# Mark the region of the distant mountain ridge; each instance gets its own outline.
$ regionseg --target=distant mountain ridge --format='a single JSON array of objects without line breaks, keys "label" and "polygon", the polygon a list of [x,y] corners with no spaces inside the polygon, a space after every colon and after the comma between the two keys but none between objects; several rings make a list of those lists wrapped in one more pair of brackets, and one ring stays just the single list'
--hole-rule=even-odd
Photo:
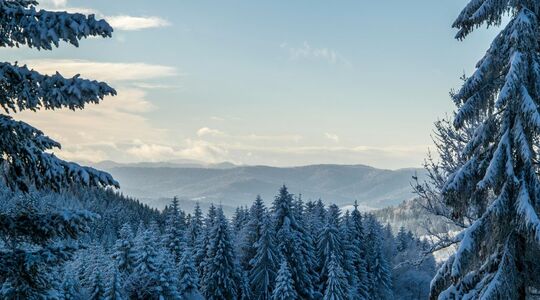
[{"label": "distant mountain ridge", "polygon": [[188,162],[177,162],[122,164],[107,162],[93,165],[109,172],[120,182],[123,193],[136,198],[154,207],[162,208],[173,196],[177,196],[186,203],[190,201],[197,201],[204,204],[213,203],[231,207],[250,205],[259,193],[267,203],[271,203],[279,187],[285,183],[294,194],[302,194],[303,199],[308,200],[322,199],[328,203],[335,203],[341,206],[350,205],[356,200],[365,208],[381,208],[398,204],[407,199],[412,198],[410,183],[414,174],[422,175],[424,170],[411,168],[395,170],[384,170],[362,165],[312,165],[296,167],[237,166],[230,163],[210,164],[190,161]]}]

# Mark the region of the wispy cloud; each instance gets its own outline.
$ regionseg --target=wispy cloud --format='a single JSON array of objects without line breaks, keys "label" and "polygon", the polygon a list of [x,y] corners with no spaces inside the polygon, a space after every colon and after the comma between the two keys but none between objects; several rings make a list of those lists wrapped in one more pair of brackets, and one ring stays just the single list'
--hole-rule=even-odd
[{"label": "wispy cloud", "polygon": [[41,6],[48,6],[59,7],[63,7],[67,6],[67,0],[40,0],[39,2]]},{"label": "wispy cloud", "polygon": [[281,43],[280,48],[287,51],[289,55],[289,60],[303,60],[324,61],[330,64],[337,65],[342,65],[348,67],[352,66],[351,62],[341,55],[340,53],[333,49],[324,47],[315,47],[311,46],[308,42],[305,42],[299,47],[292,46],[287,43]]},{"label": "wispy cloud", "polygon": [[206,136],[223,136],[224,134],[224,133],[218,130],[209,128],[207,127],[201,127],[197,132],[197,136],[201,137]]},{"label": "wispy cloud", "polygon": [[126,152],[130,154],[139,159],[146,161],[157,161],[161,160],[165,157],[172,157],[176,156],[175,149],[169,146],[154,144],[138,144],[140,145],[135,145],[127,149]]},{"label": "wispy cloud", "polygon": [[108,22],[115,30],[132,31],[170,26],[170,22],[160,17],[154,16],[143,16],[119,15],[107,15],[95,9],[84,7],[73,7],[69,5],[67,0],[43,0],[39,2],[41,7],[51,10],[58,10],[72,12],[77,12],[87,14],[94,14],[100,18],[106,19]]},{"label": "wispy cloud", "polygon": [[58,71],[65,76],[72,76],[80,73],[82,76],[102,81],[127,81],[146,80],[156,78],[170,77],[179,75],[182,76],[186,74],[179,74],[175,68],[169,66],[157,65],[142,63],[121,63],[101,62],[85,60],[61,59],[38,59],[34,60],[22,61],[22,63],[27,63],[29,67],[41,72],[51,74]]},{"label": "wispy cloud", "polygon": [[198,137],[203,137],[212,138],[231,141],[247,141],[270,142],[293,142],[298,143],[303,137],[300,135],[289,134],[279,135],[265,135],[252,133],[248,134],[231,134],[217,129],[213,129],[208,127],[202,127],[196,133]]},{"label": "wispy cloud", "polygon": [[324,134],[326,138],[337,143],[340,139],[338,135],[330,133],[326,133]]},{"label": "wispy cloud", "polygon": [[162,18],[153,16],[149,17],[137,17],[126,15],[120,15],[118,16],[105,16],[105,18],[113,28],[120,30],[133,31],[152,28],[156,28],[170,26],[170,22]]}]

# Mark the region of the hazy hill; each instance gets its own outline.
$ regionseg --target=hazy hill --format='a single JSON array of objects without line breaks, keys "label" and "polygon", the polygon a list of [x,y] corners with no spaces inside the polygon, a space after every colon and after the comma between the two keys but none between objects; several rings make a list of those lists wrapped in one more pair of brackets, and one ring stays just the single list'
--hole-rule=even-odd
[{"label": "hazy hill", "polygon": [[198,201],[202,203],[219,203],[232,207],[251,204],[258,193],[268,202],[272,200],[281,185],[286,184],[294,194],[302,194],[304,199],[316,199],[321,198],[328,203],[335,203],[341,206],[351,204],[356,199],[364,206],[371,208],[380,208],[397,204],[412,197],[410,185],[411,177],[416,172],[423,172],[419,169],[384,170],[362,165],[316,165],[283,168],[263,166],[235,166],[228,163],[213,165],[207,165],[191,162],[186,164],[178,163],[147,163],[126,165],[109,162],[97,166],[110,172],[121,184],[124,193],[156,207],[162,207],[174,195],[185,201]]}]

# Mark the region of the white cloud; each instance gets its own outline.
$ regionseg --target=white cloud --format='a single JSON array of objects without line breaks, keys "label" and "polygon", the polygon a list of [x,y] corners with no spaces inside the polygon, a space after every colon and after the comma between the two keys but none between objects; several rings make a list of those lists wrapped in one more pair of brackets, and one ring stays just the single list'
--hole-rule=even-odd
[{"label": "white cloud", "polygon": [[211,135],[209,136],[223,136],[224,134],[224,133],[218,130],[209,128],[207,127],[201,127],[197,132],[197,134],[199,137]]},{"label": "white cloud", "polygon": [[339,142],[340,139],[338,135],[330,133],[325,133],[325,136],[326,138],[335,142]]},{"label": "white cloud", "polygon": [[269,142],[299,142],[303,137],[299,135],[262,135],[258,134],[236,135],[227,133],[219,130],[206,127],[201,127],[196,133],[198,137],[211,137],[229,140],[230,141],[246,141]]},{"label": "white cloud", "polygon": [[118,93],[116,97],[108,97],[98,105],[88,105],[84,110],[78,111],[63,110],[31,112],[27,111],[16,114],[16,118],[24,120],[50,134],[65,147],[61,150],[56,150],[59,156],[72,160],[93,161],[116,158],[130,159],[137,158],[143,159],[150,158],[152,153],[166,153],[162,148],[150,147],[128,150],[141,143],[136,143],[132,141],[140,140],[149,145],[161,144],[169,138],[167,130],[155,127],[146,117],[145,113],[152,111],[155,107],[148,98],[146,90],[130,85],[131,80],[145,81],[158,79],[167,76],[173,76],[177,73],[174,68],[163,66],[138,63],[127,64],[121,63],[106,63],[76,60],[33,60],[28,62],[30,66],[41,72],[50,74],[58,70],[67,77],[80,72],[84,77],[112,82]]},{"label": "white cloud", "polygon": [[184,158],[199,160],[211,163],[214,163],[226,161],[235,161],[228,156],[228,150],[221,146],[216,144],[201,140],[196,140],[186,139],[187,146],[178,152],[178,156]]},{"label": "white cloud", "polygon": [[158,28],[172,25],[166,20],[156,16],[142,16],[120,15],[107,15],[95,9],[84,7],[75,7],[69,6],[67,0],[40,0],[40,7],[50,10],[65,11],[72,13],[94,14],[99,18],[103,18],[116,30],[133,31],[152,28]]},{"label": "white cloud", "polygon": [[39,3],[42,6],[48,6],[59,7],[63,7],[67,6],[67,0],[40,0]]},{"label": "white cloud", "polygon": [[168,21],[159,17],[139,17],[124,15],[117,16],[106,16],[105,18],[110,25],[115,29],[121,30],[132,31],[153,28],[165,27],[171,25]]},{"label": "white cloud", "polygon": [[157,161],[165,161],[179,158],[182,159],[187,159],[198,160],[210,163],[215,163],[229,160],[228,152],[225,148],[207,141],[199,140],[186,139],[183,146],[179,147],[175,147],[167,145],[157,144],[136,144],[126,150],[127,153],[139,160],[156,162]]},{"label": "white cloud", "polygon": [[214,121],[218,121],[222,122],[220,121],[225,121],[226,119],[222,117],[215,116],[211,116],[210,119],[210,120]]},{"label": "white cloud", "polygon": [[95,79],[101,81],[109,81],[113,82],[124,81],[144,80],[182,75],[177,73],[176,69],[172,67],[160,65],[154,65],[143,63],[118,63],[100,62],[84,60],[60,59],[41,59],[24,61],[22,63],[27,63],[29,67],[43,73],[52,74],[58,71],[65,76],[68,77],[80,74],[84,77]]},{"label": "white cloud", "polygon": [[138,159],[145,161],[151,161],[153,162],[162,160],[165,158],[170,158],[171,156],[175,156],[175,151],[172,147],[168,146],[161,145],[155,144],[142,144],[129,148],[126,152],[134,156]]},{"label": "white cloud", "polygon": [[329,63],[329,64],[342,65],[347,67],[351,67],[353,65],[348,60],[335,50],[329,48],[321,47],[323,48],[312,47],[308,42],[304,42],[301,47],[295,47],[291,46],[286,43],[282,43],[279,47],[287,51],[289,55],[289,59],[294,60],[316,60],[325,61]]}]

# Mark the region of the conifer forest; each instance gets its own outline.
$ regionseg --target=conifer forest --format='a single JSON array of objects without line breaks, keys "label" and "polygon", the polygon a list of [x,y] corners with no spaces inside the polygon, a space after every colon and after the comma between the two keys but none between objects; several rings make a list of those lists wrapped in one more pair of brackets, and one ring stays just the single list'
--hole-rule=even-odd
[{"label": "conifer forest", "polygon": [[[388,4],[303,2],[299,3],[221,3],[161,1],[127,1],[27,0],[0,0],[0,45],[4,58],[0,69],[0,300],[124,300],[231,300],[540,299],[540,0],[479,0]],[[410,88],[419,94],[432,92],[440,85],[451,91],[443,117],[409,95]],[[305,41],[299,47],[291,41],[294,34],[341,44],[340,50]],[[432,12],[438,5],[461,6],[455,19],[440,29],[436,20],[446,20],[448,11]],[[394,93],[403,93],[403,100],[381,104],[367,98]],[[457,88],[442,78],[466,68]],[[275,47],[280,54],[270,55],[266,42],[276,36],[283,40]],[[431,63],[408,63],[416,61],[440,60],[431,74],[421,75]],[[355,22],[376,23],[379,29],[358,28]],[[354,71],[364,68],[365,76],[353,83]],[[427,32],[414,33],[398,27],[410,25]],[[413,157],[419,143],[423,147],[420,161]],[[408,38],[392,43],[397,30]],[[357,99],[357,89],[364,89],[365,98]],[[362,145],[351,144],[357,133]],[[455,34],[455,41],[438,32]],[[333,128],[320,134],[320,125]],[[168,18],[152,16],[161,10]],[[188,71],[177,71],[180,61]],[[378,169],[358,162],[384,166]]]}]

